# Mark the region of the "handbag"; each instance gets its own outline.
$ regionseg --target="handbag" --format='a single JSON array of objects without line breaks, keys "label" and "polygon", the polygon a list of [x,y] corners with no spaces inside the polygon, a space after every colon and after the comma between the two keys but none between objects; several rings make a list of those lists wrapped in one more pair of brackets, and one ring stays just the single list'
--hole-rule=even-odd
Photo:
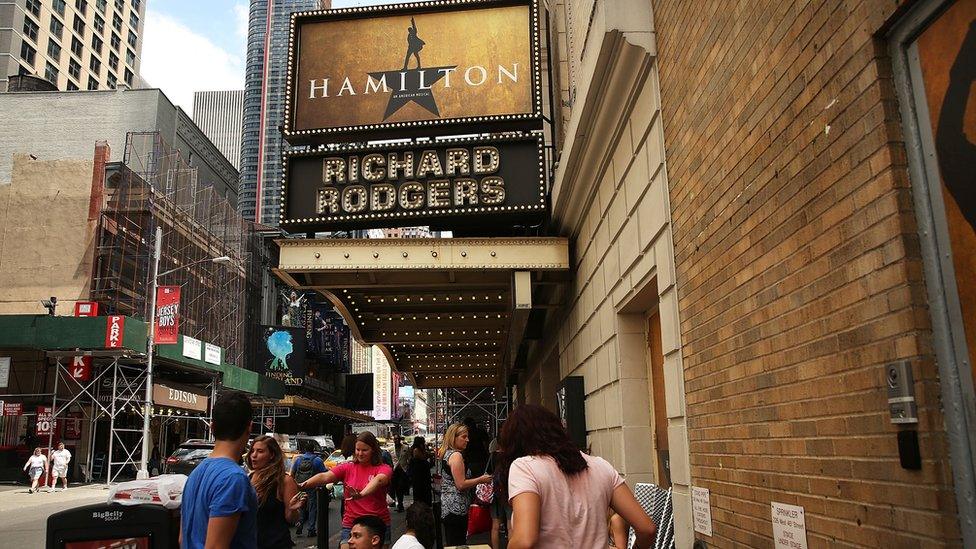
[{"label": "handbag", "polygon": [[493,481],[489,481],[489,482],[477,484],[474,491],[475,504],[481,506],[487,506],[491,505],[494,499],[494,488]]},{"label": "handbag", "polygon": [[490,531],[492,522],[490,511],[487,507],[476,505],[469,506],[467,533],[468,537],[478,534]]}]

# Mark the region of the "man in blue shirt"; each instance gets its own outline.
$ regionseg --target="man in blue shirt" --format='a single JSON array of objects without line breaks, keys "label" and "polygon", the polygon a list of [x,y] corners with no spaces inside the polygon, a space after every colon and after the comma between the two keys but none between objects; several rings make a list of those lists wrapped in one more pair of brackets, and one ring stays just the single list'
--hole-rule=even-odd
[{"label": "man in blue shirt", "polygon": [[[292,476],[299,485],[316,475],[327,471],[322,459],[312,451],[312,444],[304,440],[299,440],[299,449],[305,452],[294,460],[291,471]],[[301,537],[303,528],[307,525],[308,537],[316,537],[317,499],[315,489],[305,490],[309,497],[301,511],[301,516],[297,530],[296,535]]]},{"label": "man in blue shirt", "polygon": [[181,547],[185,549],[223,548],[244,549],[256,549],[257,543],[256,529],[257,499],[255,491],[239,462],[249,436],[253,412],[252,405],[243,393],[228,391],[219,396],[212,409],[212,430],[216,440],[213,452],[194,469],[184,487],[181,509]]}]

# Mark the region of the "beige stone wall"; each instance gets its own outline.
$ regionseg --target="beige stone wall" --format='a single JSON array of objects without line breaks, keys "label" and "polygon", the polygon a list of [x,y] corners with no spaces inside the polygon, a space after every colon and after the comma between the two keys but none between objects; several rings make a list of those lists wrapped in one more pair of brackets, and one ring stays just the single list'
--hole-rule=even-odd
[{"label": "beige stone wall", "polygon": [[95,222],[88,222],[94,160],[68,160],[56,161],[32,160],[29,155],[14,154],[10,185],[0,185],[0,314],[43,314],[47,312],[38,301],[55,295],[58,299],[58,315],[72,315],[75,300],[87,300],[92,270],[95,232]]},{"label": "beige stone wall", "polygon": [[691,547],[690,488],[674,260],[652,17],[649,2],[634,0],[573,0],[550,5],[551,44],[560,57],[556,79],[562,100],[559,165],[553,185],[553,217],[560,234],[572,237],[573,279],[560,310],[550,313],[545,333],[550,335],[530,357],[530,369],[521,378],[524,400],[550,406],[557,383],[568,375],[584,377],[586,425],[592,453],[608,459],[625,477],[628,483],[658,482],[652,400],[649,384],[646,314],[656,311],[661,315],[665,368],[667,434],[670,446],[671,477],[674,486],[675,524],[678,547]]}]

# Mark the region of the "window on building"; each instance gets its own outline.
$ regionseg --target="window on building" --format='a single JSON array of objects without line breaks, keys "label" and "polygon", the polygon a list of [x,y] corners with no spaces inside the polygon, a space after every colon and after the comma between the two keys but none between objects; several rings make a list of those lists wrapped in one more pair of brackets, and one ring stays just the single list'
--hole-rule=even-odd
[{"label": "window on building", "polygon": [[83,15],[87,14],[87,0],[75,0],[75,6],[78,11]]},{"label": "window on building", "polygon": [[93,74],[98,75],[101,69],[101,61],[93,55],[90,58],[89,68]]},{"label": "window on building", "polygon": [[132,9],[136,11],[139,11],[141,6],[141,0],[133,0],[131,4],[132,5]]},{"label": "window on building", "polygon": [[94,77],[90,76],[88,80],[88,90],[97,90],[98,88],[98,82]]},{"label": "window on building", "polygon": [[104,19],[100,15],[96,14],[94,17],[93,25],[96,30],[99,34],[103,33],[105,24]]},{"label": "window on building", "polygon": [[109,64],[110,68],[117,71],[119,63],[119,57],[113,52],[109,52]]},{"label": "window on building", "polygon": [[66,89],[69,91],[74,91],[79,90],[79,86],[70,80],[68,80]]},{"label": "window on building", "polygon": [[79,34],[79,36],[84,36],[85,24],[83,17],[76,14],[73,20],[73,30]]},{"label": "window on building", "polygon": [[25,41],[21,44],[21,58],[27,63],[33,67],[36,57],[36,50],[32,47]]},{"label": "window on building", "polygon": [[52,36],[56,37],[57,39],[61,39],[63,35],[63,30],[64,26],[62,22],[58,19],[52,15],[49,28]]},{"label": "window on building", "polygon": [[58,78],[58,71],[56,67],[47,61],[45,71],[45,79],[46,79],[56,85]]},{"label": "window on building", "polygon": [[57,13],[63,17],[64,15],[66,4],[64,0],[53,0],[52,5],[52,9]]},{"label": "window on building", "polygon": [[22,65],[19,67],[18,74],[21,75],[32,75],[34,71]]},{"label": "window on building", "polygon": [[127,50],[126,53],[126,63],[130,66],[134,67],[135,65],[135,55],[132,50]]},{"label": "window on building", "polygon": [[91,47],[97,54],[101,55],[104,44],[103,40],[99,37],[93,34],[91,38]]},{"label": "window on building", "polygon": [[41,5],[40,0],[26,0],[26,7],[27,11],[31,13],[37,17],[40,17]]},{"label": "window on building", "polygon": [[134,74],[131,70],[127,68],[125,71],[124,75],[125,81],[128,86],[132,87],[133,83]]},{"label": "window on building", "polygon": [[74,59],[69,59],[69,75],[76,79],[80,79],[81,66],[79,62]]},{"label": "window on building", "polygon": [[120,32],[122,31],[123,23],[121,16],[116,12],[113,16],[113,21],[112,25],[115,30]]},{"label": "window on building", "polygon": [[105,14],[107,7],[107,0],[96,0],[96,7],[97,9],[100,13]]},{"label": "window on building", "polygon": [[32,40],[36,43],[39,29],[37,24],[33,20],[28,17],[25,17],[24,25],[23,29],[24,35]]},{"label": "window on building", "polygon": [[119,36],[115,33],[113,32],[110,39],[111,41],[111,45],[114,50],[118,51],[120,50],[121,40]]},{"label": "window on building", "polygon": [[135,31],[130,30],[127,37],[127,41],[128,45],[134,48],[136,47],[137,43],[137,35]]},{"label": "window on building", "polygon": [[122,0],[115,0],[114,3],[116,10],[120,12],[124,11],[124,1]]},{"label": "window on building", "polygon": [[139,19],[138,15],[135,11],[131,11],[129,17],[129,22],[132,29],[134,30],[138,29],[139,23]]},{"label": "window on building", "polygon": [[83,45],[81,41],[76,37],[72,35],[71,49],[72,53],[78,57],[78,58],[82,58],[83,49]]},{"label": "window on building", "polygon": [[107,75],[107,83],[109,88],[114,90],[117,86],[117,77],[113,74],[110,71]]},{"label": "window on building", "polygon": [[62,49],[60,44],[58,44],[53,38],[48,40],[47,55],[56,62],[60,62],[61,53]]}]

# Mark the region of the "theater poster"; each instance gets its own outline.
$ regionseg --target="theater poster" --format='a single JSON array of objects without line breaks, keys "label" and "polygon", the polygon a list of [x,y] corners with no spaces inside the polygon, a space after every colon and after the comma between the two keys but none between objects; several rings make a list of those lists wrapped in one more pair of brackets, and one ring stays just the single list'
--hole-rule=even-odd
[{"label": "theater poster", "polygon": [[[976,278],[976,170],[976,53],[976,0],[959,0],[949,3],[922,31],[914,43],[916,69],[920,71],[925,103],[936,155],[954,270],[971,369],[976,367],[976,286],[972,283]],[[971,370],[972,375],[976,380],[976,370]]]},{"label": "theater poster", "polygon": [[287,326],[261,326],[261,337],[257,350],[257,358],[258,372],[271,378],[280,380],[287,385],[296,386],[303,385],[306,374],[305,357],[305,333],[303,328],[299,328]]},{"label": "theater poster", "polygon": [[350,368],[350,330],[339,313],[335,311],[331,303],[310,302],[307,308],[304,325],[305,331],[307,357],[315,361],[321,369],[342,373],[348,373]]}]

